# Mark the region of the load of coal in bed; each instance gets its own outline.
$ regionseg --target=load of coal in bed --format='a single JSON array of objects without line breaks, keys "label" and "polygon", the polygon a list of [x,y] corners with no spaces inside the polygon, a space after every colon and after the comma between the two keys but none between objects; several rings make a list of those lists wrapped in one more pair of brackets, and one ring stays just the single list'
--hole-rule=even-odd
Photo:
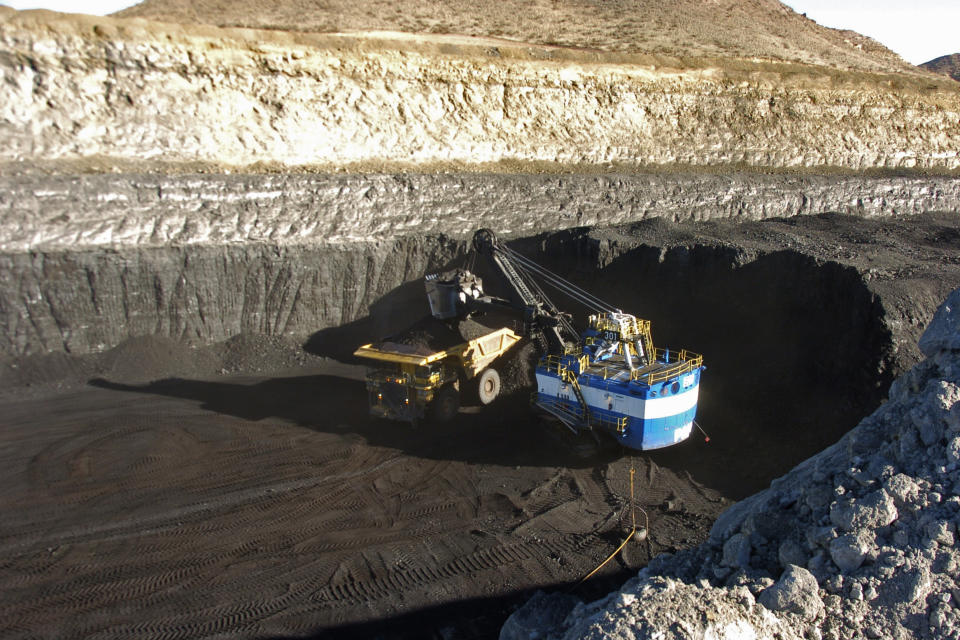
[{"label": "load of coal in bed", "polygon": [[414,355],[426,356],[478,338],[505,327],[517,331],[519,328],[513,318],[488,314],[481,317],[472,317],[460,320],[456,319],[448,321],[440,320],[430,316],[423,318],[404,330],[387,337],[374,344],[375,348]]},{"label": "load of coal in bed", "polygon": [[[427,356],[484,336],[502,328],[508,328],[522,335],[522,324],[511,314],[487,313],[466,318],[443,321],[428,315],[404,330],[374,343],[374,347],[381,350],[420,356]],[[540,355],[535,342],[525,339],[491,365],[501,374],[501,394],[507,395],[528,389],[534,382],[534,367]]]}]

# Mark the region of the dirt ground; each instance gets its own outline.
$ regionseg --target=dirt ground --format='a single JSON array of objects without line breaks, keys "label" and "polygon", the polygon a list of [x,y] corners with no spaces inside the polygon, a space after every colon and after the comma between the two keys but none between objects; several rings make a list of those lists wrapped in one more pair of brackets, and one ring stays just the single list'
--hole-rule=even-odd
[{"label": "dirt ground", "polygon": [[[536,588],[572,589],[587,599],[613,589],[653,555],[701,543],[719,511],[840,437],[884,394],[878,385],[909,361],[907,350],[945,292],[960,285],[957,220],[953,212],[912,218],[869,220],[833,216],[746,224],[706,223],[690,226],[656,222],[613,231],[559,234],[543,241],[544,256],[582,254],[584,264],[604,264],[591,282],[623,283],[628,276],[645,285],[619,291],[618,305],[650,314],[658,339],[688,345],[708,355],[700,419],[712,436],[641,456],[603,448],[590,458],[576,457],[569,441],[538,422],[521,393],[483,409],[467,405],[450,426],[417,428],[368,418],[361,367],[324,358],[285,338],[245,335],[198,350],[161,337],[136,338],[96,357],[49,355],[0,363],[0,637],[309,637],[460,638],[496,636],[504,619]],[[576,583],[615,550],[630,530],[630,470],[633,466],[638,520],[650,519],[647,540],[633,542],[585,586]],[[358,336],[336,333],[345,345]]]},{"label": "dirt ground", "polygon": [[[467,407],[456,426],[420,428],[368,419],[361,367],[322,364],[269,377],[219,376],[209,380],[172,378],[143,385],[127,385],[102,379],[58,393],[48,390],[2,401],[2,487],[0,636],[9,637],[286,637],[323,632],[349,637],[462,637],[494,635],[503,619],[531,588],[577,581],[609,555],[629,531],[629,468],[635,464],[638,503],[650,517],[649,545],[636,541],[599,575],[616,577],[645,563],[650,555],[700,542],[725,501],[683,475],[610,450],[586,460],[571,457],[566,446],[537,424],[521,400],[508,400],[491,410]],[[470,608],[441,608],[454,601],[472,601]],[[403,613],[406,619],[379,624]]]}]

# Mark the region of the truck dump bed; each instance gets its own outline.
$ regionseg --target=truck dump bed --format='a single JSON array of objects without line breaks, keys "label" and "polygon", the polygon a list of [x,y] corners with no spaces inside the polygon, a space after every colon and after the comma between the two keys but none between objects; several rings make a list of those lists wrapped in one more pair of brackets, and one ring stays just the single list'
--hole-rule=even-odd
[{"label": "truck dump bed", "polygon": [[366,376],[372,415],[400,420],[414,421],[427,415],[427,409],[439,396],[448,407],[440,413],[448,418],[455,414],[460,399],[449,399],[450,394],[459,392],[459,383],[472,379],[486,369],[498,358],[520,341],[521,337],[509,328],[501,326],[495,329],[472,320],[442,321],[428,316],[402,332],[360,347],[355,351],[355,355],[380,363]]}]

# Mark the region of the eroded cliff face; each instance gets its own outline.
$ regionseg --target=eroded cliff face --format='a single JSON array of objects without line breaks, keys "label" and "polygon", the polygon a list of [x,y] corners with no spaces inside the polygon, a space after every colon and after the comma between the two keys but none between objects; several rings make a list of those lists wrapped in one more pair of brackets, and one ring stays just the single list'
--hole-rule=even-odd
[{"label": "eroded cliff face", "polygon": [[[668,299],[675,305],[704,304],[716,317],[737,317],[744,309],[721,308],[724,299],[750,300],[755,289],[789,307],[797,304],[798,272],[760,257],[777,252],[832,264],[856,263],[855,273],[883,296],[895,341],[911,333],[911,318],[923,318],[934,302],[914,299],[930,283],[955,279],[955,221],[932,219],[922,212],[960,210],[960,181],[947,178],[880,178],[737,175],[515,175],[493,174],[429,175],[109,175],[0,177],[0,360],[47,353],[82,354],[107,350],[134,336],[157,335],[197,345],[221,341],[243,332],[308,339],[317,332],[364,321],[343,342],[352,346],[399,329],[428,313],[420,279],[427,273],[446,268],[466,253],[473,230],[489,226],[506,237],[538,236],[545,244],[529,243],[523,252],[564,274],[580,268],[592,275],[581,284],[638,312],[649,313]],[[607,239],[563,245],[565,237],[580,237],[588,227],[639,222],[646,248],[618,272],[603,271],[638,241]],[[773,217],[809,219],[810,237],[768,235],[780,222],[741,224]],[[813,271],[829,274],[803,286],[814,291],[847,290],[834,273],[815,265]],[[838,210],[852,215],[839,229],[810,215]],[[789,283],[787,300],[772,296],[780,279]],[[690,327],[690,336],[721,326],[713,321],[706,327]],[[899,226],[883,221],[891,213],[905,214]],[[664,308],[664,322],[677,327],[672,308]],[[719,252],[693,249],[718,244],[727,248]],[[699,286],[703,300],[691,303]],[[753,270],[765,275],[751,281]]]},{"label": "eroded cliff face", "polygon": [[[58,352],[81,354],[106,350],[133,336],[157,335],[196,345],[211,343],[242,333],[294,336],[303,340],[319,330],[369,318],[368,331],[378,336],[428,313],[420,279],[430,269],[441,267],[463,251],[464,245],[439,237],[421,237],[337,247],[328,245],[281,248],[259,245],[232,245],[180,248],[132,249],[109,251],[23,253],[0,255],[0,357]],[[345,350],[349,356],[356,344]]]},{"label": "eroded cliff face", "polygon": [[936,172],[960,169],[960,95],[949,81],[926,76],[841,73],[818,67],[769,62],[689,60],[583,52],[460,38],[400,40],[184,27],[158,23],[4,10],[0,15],[0,67],[7,97],[0,106],[0,159],[13,171],[13,162],[88,162],[98,168],[197,166],[228,168],[444,168],[497,166],[507,170],[540,166],[604,166],[823,169],[919,168]]},{"label": "eroded cliff face", "polygon": [[789,176],[742,173],[722,175],[687,173],[680,174],[526,175],[465,173],[461,174],[326,174],[162,175],[158,174],[0,177],[0,251],[15,252],[228,245],[251,243],[274,245],[344,245],[355,242],[390,241],[397,236],[441,234],[467,241],[475,229],[488,226],[507,238],[585,226],[621,224],[656,218],[682,222],[721,219],[740,221],[836,212],[866,217],[960,210],[960,180],[946,177]]}]

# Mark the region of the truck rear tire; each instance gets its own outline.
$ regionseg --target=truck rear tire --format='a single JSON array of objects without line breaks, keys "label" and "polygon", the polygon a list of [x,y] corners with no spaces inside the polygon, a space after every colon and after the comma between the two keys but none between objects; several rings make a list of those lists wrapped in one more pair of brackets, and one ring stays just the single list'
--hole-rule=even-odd
[{"label": "truck rear tire", "polygon": [[492,403],[499,395],[501,388],[501,380],[498,372],[492,368],[487,368],[482,372],[478,378],[477,387],[478,397],[481,404],[488,405]]},{"label": "truck rear tire", "polygon": [[430,415],[433,422],[441,423],[450,421],[458,414],[460,406],[460,397],[458,389],[454,385],[450,384],[440,389],[431,403],[430,408]]}]

